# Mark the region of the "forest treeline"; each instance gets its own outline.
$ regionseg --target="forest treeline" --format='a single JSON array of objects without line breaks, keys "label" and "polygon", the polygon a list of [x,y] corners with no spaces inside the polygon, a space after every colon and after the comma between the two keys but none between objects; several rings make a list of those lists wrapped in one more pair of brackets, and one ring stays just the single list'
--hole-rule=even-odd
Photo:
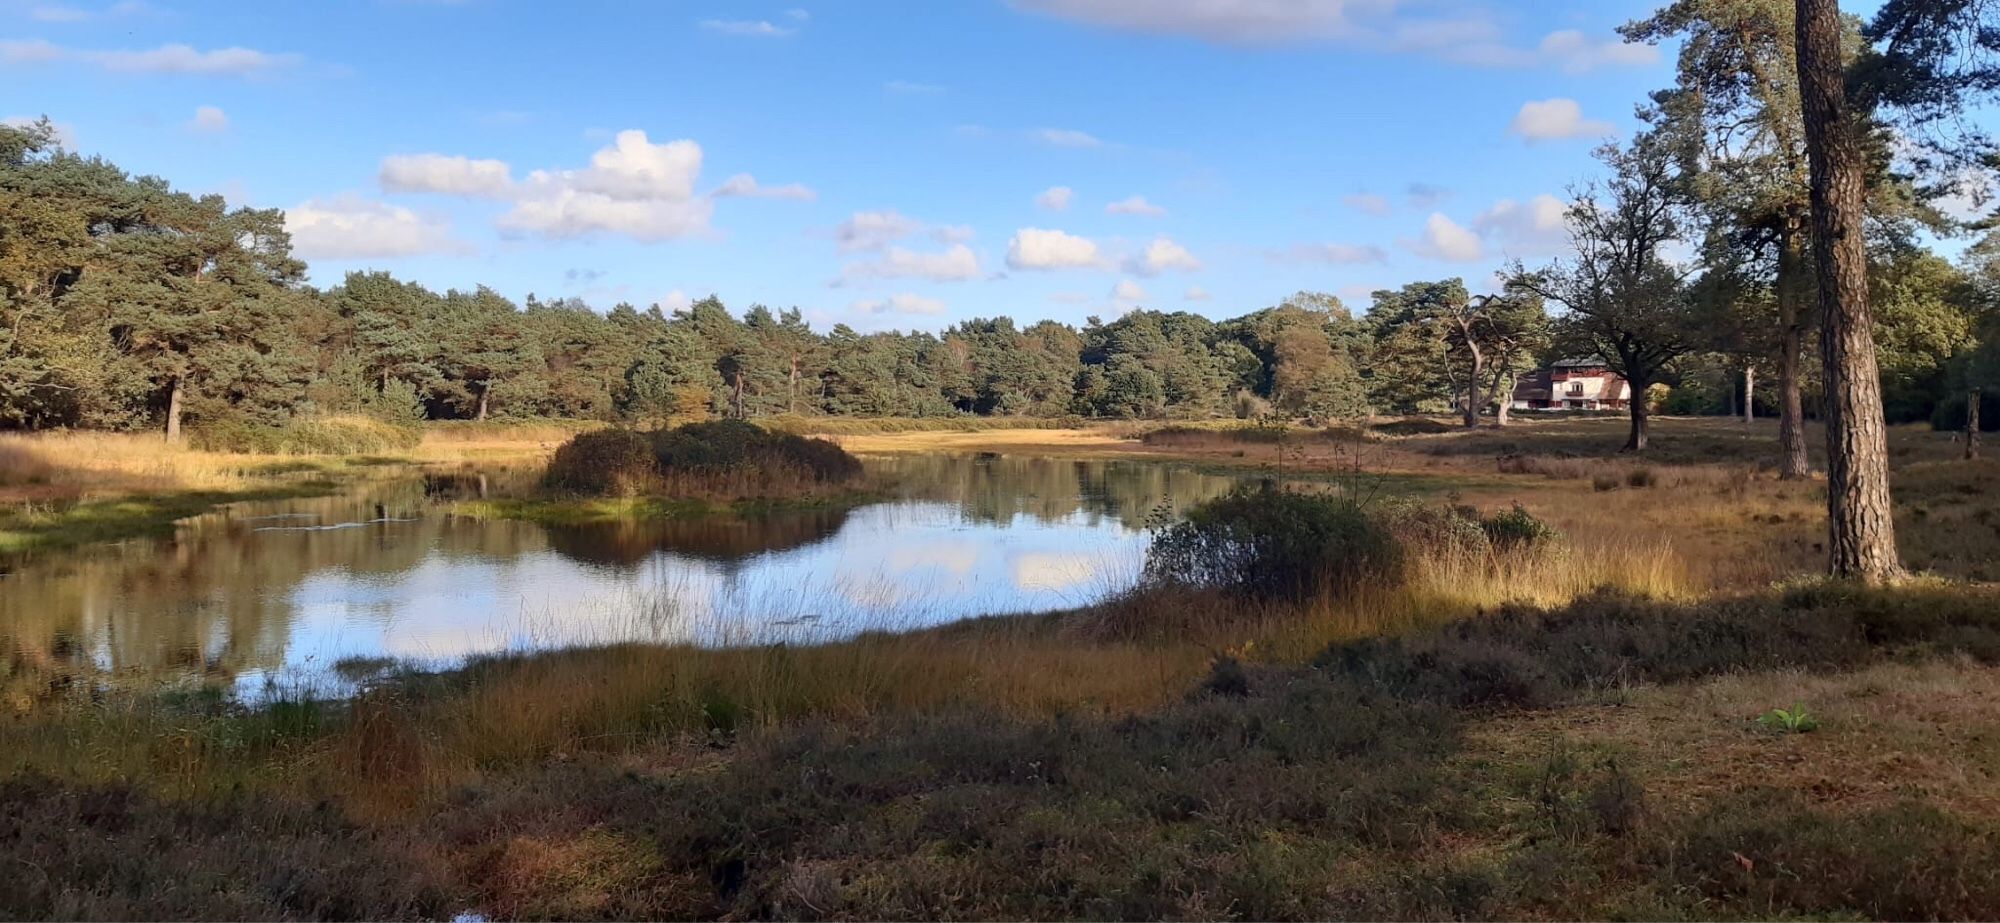
[{"label": "forest treeline", "polygon": [[[648,422],[708,415],[814,414],[923,417],[957,414],[1166,418],[1279,415],[1320,419],[1370,413],[1498,411],[1518,375],[1554,358],[1602,353],[1623,368],[1599,331],[1570,318],[1530,283],[1476,296],[1460,279],[1427,280],[1380,292],[1357,315],[1330,294],[1303,293],[1224,322],[1185,312],[1142,310],[1076,327],[1050,320],[971,319],[934,332],[859,332],[843,324],[815,331],[796,310],[751,305],[739,315],[711,296],[676,311],[621,303],[603,310],[569,297],[515,302],[488,288],[439,292],[383,272],[356,272],[324,290],[305,283],[307,266],[291,254],[282,214],[177,191],[164,179],[130,175],[109,161],[60,149],[46,123],[0,129],[0,428],[162,428],[177,436],[183,423],[280,425],[310,415],[367,414],[394,420],[547,417]],[[1960,267],[1910,243],[1907,235],[1877,242],[1872,266],[1886,400],[1892,420],[1924,419],[1959,390],[1952,379],[1984,310],[1983,261]],[[1763,297],[1732,276],[1732,286],[1692,287],[1676,331],[1702,330],[1649,379],[1669,386],[1663,409],[1686,413],[1735,412],[1744,369],[1776,361],[1770,338],[1746,335]],[[1711,304],[1707,321],[1690,320],[1703,297]]]}]

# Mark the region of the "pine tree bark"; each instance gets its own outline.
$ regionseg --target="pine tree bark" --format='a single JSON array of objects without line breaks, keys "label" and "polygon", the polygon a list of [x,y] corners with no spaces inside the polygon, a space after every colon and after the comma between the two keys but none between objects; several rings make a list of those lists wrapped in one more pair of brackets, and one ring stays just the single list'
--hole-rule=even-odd
[{"label": "pine tree bark", "polygon": [[475,418],[476,421],[484,421],[488,418],[490,390],[492,386],[490,382],[484,382],[480,385],[480,389]]},{"label": "pine tree bark", "polygon": [[1747,425],[1753,424],[1755,417],[1754,405],[1755,389],[1755,368],[1753,364],[1746,363],[1744,370],[1742,396],[1742,412],[1743,422]]},{"label": "pine tree bark", "polygon": [[1808,290],[1804,230],[1799,219],[1788,217],[1781,237],[1777,271],[1777,303],[1780,331],[1779,405],[1780,478],[1787,481],[1809,477],[1810,465],[1804,424],[1801,373],[1805,334],[1804,318]]},{"label": "pine tree bark", "polygon": [[1471,364],[1466,384],[1466,400],[1463,417],[1463,425],[1467,428],[1477,428],[1481,406],[1481,392],[1480,381],[1484,371],[1483,355],[1477,345],[1471,343],[1468,335],[1468,346]]},{"label": "pine tree bark", "polygon": [[1811,172],[1812,223],[1822,320],[1821,350],[1826,386],[1825,411],[1828,445],[1829,572],[1877,585],[1897,580],[1902,573],[1895,542],[1887,464],[1886,433],[1868,297],[1866,248],[1863,233],[1865,163],[1847,108],[1841,16],[1837,0],[1796,0],[1797,60]]},{"label": "pine tree bark", "polygon": [[177,444],[182,441],[182,422],[184,399],[184,379],[180,376],[174,376],[171,385],[165,427],[165,440],[171,444]]},{"label": "pine tree bark", "polygon": [[1981,389],[1976,387],[1969,390],[1964,437],[1964,458],[1968,460],[1977,458],[1980,435],[1980,405],[1983,397]]}]

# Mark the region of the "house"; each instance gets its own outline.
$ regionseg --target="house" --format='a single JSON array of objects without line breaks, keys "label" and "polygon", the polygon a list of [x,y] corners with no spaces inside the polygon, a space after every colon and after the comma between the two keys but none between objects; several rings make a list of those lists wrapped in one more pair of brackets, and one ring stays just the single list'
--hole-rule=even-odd
[{"label": "house", "polygon": [[1629,406],[1632,395],[1630,384],[1610,369],[1604,360],[1595,357],[1586,359],[1567,359],[1523,377],[1516,383],[1509,409],[1521,411],[1620,410]]}]

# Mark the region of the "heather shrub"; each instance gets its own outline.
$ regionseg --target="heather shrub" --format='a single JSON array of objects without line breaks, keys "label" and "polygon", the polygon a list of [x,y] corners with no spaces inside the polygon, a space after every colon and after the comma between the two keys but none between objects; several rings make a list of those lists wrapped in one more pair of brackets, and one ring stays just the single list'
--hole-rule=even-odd
[{"label": "heather shrub", "polygon": [[551,460],[544,478],[544,486],[553,489],[587,494],[629,496],[646,491],[656,481],[657,467],[650,444],[642,434],[622,428],[610,428],[577,434],[558,448]]},{"label": "heather shrub", "polygon": [[1154,528],[1145,568],[1147,578],[1155,582],[1218,590],[1250,598],[1300,600],[1322,591],[1340,593],[1369,581],[1400,582],[1403,562],[1401,550],[1387,529],[1352,499],[1334,494],[1310,494],[1281,489],[1268,484],[1242,487],[1190,510],[1184,520]]}]

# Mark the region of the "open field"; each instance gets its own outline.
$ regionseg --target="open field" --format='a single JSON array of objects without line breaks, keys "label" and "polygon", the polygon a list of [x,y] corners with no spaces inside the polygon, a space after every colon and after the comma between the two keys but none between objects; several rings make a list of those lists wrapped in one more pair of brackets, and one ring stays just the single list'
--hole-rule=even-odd
[{"label": "open field", "polygon": [[[293,694],[256,710],[201,693],[86,696],[29,662],[8,665],[0,749],[0,852],[34,873],[0,878],[0,915],[39,917],[566,917],[889,918],[1990,917],[2000,895],[2000,599],[1986,581],[2000,553],[2000,463],[1959,460],[1947,439],[1912,429],[1893,433],[1905,558],[1933,575],[1896,589],[1862,591],[1815,580],[1823,503],[1817,482],[1782,482],[1761,467],[1767,433],[1722,420],[1663,420],[1655,458],[1620,458],[1616,421],[1533,422],[1503,432],[1329,435],[1074,429],[845,435],[856,452],[945,451],[1131,457],[1315,475],[1352,487],[1413,476],[1459,484],[1411,502],[1505,510],[1517,503],[1563,536],[1527,550],[1467,554],[1420,544],[1402,581],[1282,603],[1146,588],[1089,610],[967,623],[820,646],[718,650],[632,645],[492,658],[440,675],[362,664],[369,690],[348,701]],[[1791,729],[1759,717],[1796,706],[1808,718]]]}]

